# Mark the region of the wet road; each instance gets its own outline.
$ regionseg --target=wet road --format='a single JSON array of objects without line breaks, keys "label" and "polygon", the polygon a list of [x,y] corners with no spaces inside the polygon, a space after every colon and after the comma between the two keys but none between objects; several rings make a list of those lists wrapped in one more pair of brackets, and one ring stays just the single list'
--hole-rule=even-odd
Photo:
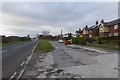
[{"label": "wet road", "polygon": [[10,45],[11,46],[6,46],[2,47],[2,78],[10,78],[11,75],[16,71],[17,71],[17,70],[22,62],[22,61],[26,59],[26,57],[30,55],[32,52],[32,50],[37,43],[37,40],[33,40],[33,41],[26,42],[18,44]]}]

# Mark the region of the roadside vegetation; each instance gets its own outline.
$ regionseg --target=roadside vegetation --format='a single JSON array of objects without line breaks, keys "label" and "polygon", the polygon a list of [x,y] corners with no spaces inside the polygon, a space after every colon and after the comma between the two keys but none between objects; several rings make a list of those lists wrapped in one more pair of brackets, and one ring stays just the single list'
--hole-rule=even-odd
[{"label": "roadside vegetation", "polygon": [[28,42],[26,41],[11,41],[13,42],[4,43],[0,43],[0,46],[8,46],[13,44],[17,44],[25,42]]},{"label": "roadside vegetation", "polygon": [[40,39],[52,41],[58,41],[60,38],[60,36],[53,36],[51,35],[47,36],[39,35],[38,39],[39,38]]},{"label": "roadside vegetation", "polygon": [[52,51],[53,49],[52,45],[50,44],[48,40],[40,40],[38,45],[35,50],[35,52],[38,52],[43,53]]},{"label": "roadside vegetation", "polygon": [[10,36],[8,37],[2,36],[2,38],[0,42],[0,46],[6,46],[14,44],[23,43],[21,42],[31,41],[31,38],[27,37],[22,37],[14,36]]},{"label": "roadside vegetation", "polygon": [[81,37],[77,37],[72,39],[72,43],[75,44],[81,45],[94,47],[106,49],[119,50],[120,50],[120,46],[119,48],[120,43],[119,39],[120,39],[119,37],[111,37],[113,36],[109,37],[101,36],[99,37],[87,38]]}]

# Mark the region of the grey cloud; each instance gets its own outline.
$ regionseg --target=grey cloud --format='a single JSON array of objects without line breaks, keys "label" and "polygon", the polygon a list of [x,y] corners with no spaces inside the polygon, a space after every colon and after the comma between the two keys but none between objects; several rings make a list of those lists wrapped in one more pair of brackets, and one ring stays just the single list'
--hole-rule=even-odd
[{"label": "grey cloud", "polygon": [[[16,17],[15,19],[12,19],[12,16],[10,19],[6,18],[3,18],[3,22],[4,24],[17,26],[23,28],[25,27],[30,28],[40,28],[40,26],[45,25],[49,25],[54,27],[54,28],[58,27],[60,30],[60,28],[66,30],[64,31],[74,32],[76,29],[84,27],[86,25],[90,25],[94,24],[96,20],[101,20],[99,19],[105,18],[106,20],[111,19],[113,19],[117,17],[114,15],[118,13],[116,11],[115,14],[109,15],[112,16],[108,18],[107,16],[103,17],[102,16],[109,13],[110,12],[116,9],[117,9],[117,3],[109,2],[94,3],[90,2],[77,2],[79,3],[73,2],[60,2],[62,3],[56,2],[14,2],[8,3],[10,2],[4,2],[2,6],[2,12],[5,14],[9,14],[10,17],[12,15]],[[55,32],[58,34],[57,31],[51,31],[51,32],[55,34]],[[15,28],[14,32],[16,30]],[[29,30],[28,33],[30,33]],[[31,32],[34,33],[34,32],[35,31]]]}]

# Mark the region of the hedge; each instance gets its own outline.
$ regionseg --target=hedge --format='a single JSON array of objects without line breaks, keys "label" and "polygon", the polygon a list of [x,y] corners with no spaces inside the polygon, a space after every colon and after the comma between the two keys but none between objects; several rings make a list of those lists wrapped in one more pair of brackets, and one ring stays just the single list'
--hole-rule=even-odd
[{"label": "hedge", "polygon": [[73,38],[72,39],[72,43],[75,44],[80,44],[85,45],[86,43],[86,39],[83,37],[75,37]]},{"label": "hedge", "polygon": [[98,37],[94,37],[94,40],[98,42],[100,44],[108,43],[108,42],[112,41],[116,40],[114,41],[119,41],[120,38],[115,36],[96,36]]}]

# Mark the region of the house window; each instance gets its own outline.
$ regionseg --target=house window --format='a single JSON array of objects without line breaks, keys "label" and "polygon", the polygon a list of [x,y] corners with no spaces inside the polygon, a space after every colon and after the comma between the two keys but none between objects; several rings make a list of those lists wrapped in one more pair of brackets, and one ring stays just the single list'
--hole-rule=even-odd
[{"label": "house window", "polygon": [[117,29],[118,27],[118,25],[114,25],[114,29]]},{"label": "house window", "polygon": [[91,34],[91,29],[90,32]]},{"label": "house window", "polygon": [[100,26],[100,32],[102,32],[102,26]]},{"label": "house window", "polygon": [[93,35],[89,35],[89,38],[93,37],[91,36]]},{"label": "house window", "polygon": [[109,36],[112,36],[112,33],[109,33]]},{"label": "house window", "polygon": [[118,33],[114,33],[114,36],[118,36]]}]

